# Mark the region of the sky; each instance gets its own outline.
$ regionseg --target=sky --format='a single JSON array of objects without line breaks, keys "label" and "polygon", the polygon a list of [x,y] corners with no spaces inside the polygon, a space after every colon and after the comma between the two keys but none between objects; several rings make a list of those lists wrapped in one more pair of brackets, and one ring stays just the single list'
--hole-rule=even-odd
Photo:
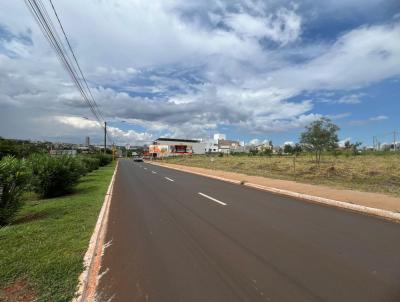
[{"label": "sky", "polygon": [[[373,136],[378,136],[381,142],[390,141],[394,130],[399,131],[400,99],[400,2],[396,0],[327,0],[323,1],[233,0],[107,0],[82,0],[78,1],[52,0],[55,6],[96,101],[108,122],[110,134],[117,144],[143,145],[159,137],[206,138],[215,133],[225,133],[228,138],[253,143],[271,140],[277,145],[288,141],[296,142],[307,124],[321,117],[328,117],[341,128],[339,135],[340,140],[360,141],[371,146]],[[0,15],[0,133],[1,137],[84,143],[86,136],[90,136],[93,143],[101,143],[103,131],[98,125],[50,47],[23,1],[2,0]],[[51,14],[48,0],[42,0]]]}]

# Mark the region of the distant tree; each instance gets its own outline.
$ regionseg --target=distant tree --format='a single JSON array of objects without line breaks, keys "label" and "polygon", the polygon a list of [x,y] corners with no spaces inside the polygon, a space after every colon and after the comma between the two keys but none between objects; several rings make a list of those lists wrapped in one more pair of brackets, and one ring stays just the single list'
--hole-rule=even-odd
[{"label": "distant tree", "polygon": [[294,152],[294,147],[290,144],[285,144],[283,150],[284,153],[289,154],[293,154]]},{"label": "distant tree", "polygon": [[348,139],[344,144],[344,148],[347,150],[351,150],[351,152],[353,155],[357,155],[358,153],[358,151],[359,147],[363,144],[360,142],[351,143]]},{"label": "distant tree", "polygon": [[321,118],[307,125],[305,131],[301,135],[300,141],[303,146],[311,151],[315,153],[315,159],[318,166],[320,165],[321,155],[323,151],[335,149],[337,147],[338,139],[337,133],[340,129],[338,126],[331,122],[331,120],[326,118]]},{"label": "distant tree", "polygon": [[272,149],[268,148],[264,148],[262,152],[263,155],[271,156],[272,154]]},{"label": "distant tree", "polygon": [[258,151],[256,148],[252,148],[249,150],[249,154],[253,156],[257,155]]},{"label": "distant tree", "polygon": [[351,148],[353,155],[357,155],[358,153],[359,147],[363,144],[360,142],[356,142],[352,144],[351,143]]},{"label": "distant tree", "polygon": [[297,155],[301,153],[302,152],[302,148],[300,144],[298,143],[297,142],[293,148],[293,153]]}]

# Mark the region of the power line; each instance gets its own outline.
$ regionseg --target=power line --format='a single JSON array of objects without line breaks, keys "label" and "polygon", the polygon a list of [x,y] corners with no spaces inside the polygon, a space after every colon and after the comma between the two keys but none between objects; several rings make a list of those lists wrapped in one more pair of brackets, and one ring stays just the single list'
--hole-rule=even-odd
[{"label": "power line", "polygon": [[104,116],[102,114],[94,98],[89,87],[86,79],[83,73],[75,55],[65,31],[57,12],[53,4],[52,0],[49,0],[52,8],[57,20],[65,39],[69,48],[70,52],[71,52],[75,62],[81,75],[87,89],[90,95],[92,102],[97,110],[101,118],[104,120]]},{"label": "power line", "polygon": [[[51,0],[50,3],[66,42],[69,50],[72,55],[73,61],[69,55],[68,52],[53,23],[42,1],[40,0],[24,0],[27,6],[45,37],[55,52],[63,68],[69,75],[82,97],[84,101],[88,106],[94,116],[100,127],[105,129],[106,125],[104,117],[95,100],[92,94],[86,79],[79,64],[56,10]],[[107,136],[111,142],[110,136],[107,131]]]}]

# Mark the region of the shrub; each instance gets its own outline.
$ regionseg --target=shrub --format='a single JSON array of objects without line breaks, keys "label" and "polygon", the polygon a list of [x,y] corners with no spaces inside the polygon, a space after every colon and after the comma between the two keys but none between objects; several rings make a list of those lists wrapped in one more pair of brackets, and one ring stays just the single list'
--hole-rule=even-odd
[{"label": "shrub", "polygon": [[83,156],[79,158],[84,169],[85,173],[92,172],[90,171],[97,170],[100,166],[100,159],[98,158],[87,156]]},{"label": "shrub", "polygon": [[53,197],[62,195],[71,192],[73,187],[78,181],[80,177],[84,172],[84,169],[79,159],[66,156],[59,156],[53,157],[46,155],[35,155],[30,158],[30,162],[32,169],[33,176],[32,183],[34,191],[43,197]]},{"label": "shrub", "polygon": [[112,155],[107,154],[103,154],[101,153],[96,155],[95,154],[95,158],[99,159],[100,162],[99,163],[101,167],[104,166],[105,166],[112,162]]},{"label": "shrub", "polygon": [[30,180],[31,174],[25,160],[19,160],[10,156],[5,156],[0,162],[0,225],[4,225],[10,222],[17,211],[22,205],[21,197],[28,185]]}]

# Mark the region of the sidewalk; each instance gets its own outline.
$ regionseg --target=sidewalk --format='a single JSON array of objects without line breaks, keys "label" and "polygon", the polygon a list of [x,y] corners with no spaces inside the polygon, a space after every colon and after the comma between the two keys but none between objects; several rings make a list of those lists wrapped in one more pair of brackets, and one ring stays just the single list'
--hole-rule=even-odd
[{"label": "sidewalk", "polygon": [[290,191],[303,194],[315,196],[344,202],[398,213],[400,213],[400,198],[378,193],[363,192],[357,191],[333,188],[321,185],[315,185],[299,183],[294,181],[274,179],[257,176],[252,176],[233,172],[229,172],[218,170],[211,170],[202,168],[156,162],[150,162],[153,164],[178,169],[184,171],[204,174],[229,179],[240,182],[247,182],[262,186],[271,187],[278,189]]}]

